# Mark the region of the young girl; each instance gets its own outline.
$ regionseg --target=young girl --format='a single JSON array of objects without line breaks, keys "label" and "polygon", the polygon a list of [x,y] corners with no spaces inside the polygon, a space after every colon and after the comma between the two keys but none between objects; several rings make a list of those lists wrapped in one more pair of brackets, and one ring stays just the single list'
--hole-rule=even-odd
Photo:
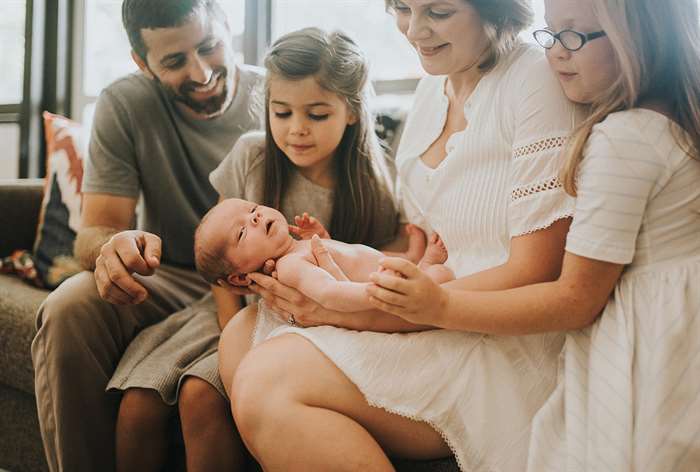
[{"label": "young girl", "polygon": [[698,6],[696,0],[545,0],[548,29],[534,32],[567,96],[573,101],[590,105],[591,116],[574,132],[565,155],[569,158],[562,177],[569,192],[577,195],[576,211],[568,237],[562,273],[557,281],[498,292],[452,291],[439,287],[406,262],[390,258],[382,266],[402,273],[406,280],[379,273],[372,276],[377,285],[368,289],[378,307],[414,322],[425,322],[438,307],[444,307],[443,328],[487,331],[495,326],[512,333],[576,330],[567,336],[557,389],[535,417],[528,470],[589,470],[640,471],[697,470],[700,459],[700,181],[700,74]]},{"label": "young girl", "polygon": [[[368,74],[366,60],[354,41],[339,32],[327,33],[314,27],[285,35],[274,43],[265,60],[267,71],[265,100],[266,110],[266,132],[254,132],[241,137],[230,153],[209,178],[222,198],[238,197],[276,208],[291,222],[305,211],[313,214],[335,239],[378,247],[394,240],[397,230],[398,216],[390,189],[389,173],[376,137],[367,104]],[[219,323],[210,305],[200,306],[180,316],[176,315],[144,331],[131,345],[118,369],[110,386],[124,389],[117,427],[117,449],[119,470],[162,469],[165,454],[160,455],[160,461],[144,464],[147,455],[164,448],[166,427],[172,408],[163,403],[163,399],[173,398],[178,402],[178,394],[193,384],[197,396],[193,402],[178,404],[180,416],[207,413],[209,425],[203,423],[201,431],[183,431],[189,471],[241,468],[242,447],[233,428],[223,388],[217,372],[216,342],[220,331],[241,307],[240,298],[227,287],[212,286]],[[138,445],[130,434],[135,431],[148,431],[150,436],[139,435]],[[184,367],[193,364],[198,367],[183,375]],[[212,412],[224,411],[217,420],[210,417]]]}]

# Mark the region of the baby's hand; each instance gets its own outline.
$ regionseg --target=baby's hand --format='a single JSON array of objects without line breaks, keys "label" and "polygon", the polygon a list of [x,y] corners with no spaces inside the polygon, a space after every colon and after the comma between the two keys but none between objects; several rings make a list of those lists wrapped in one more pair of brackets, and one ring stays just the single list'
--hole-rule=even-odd
[{"label": "baby's hand", "polygon": [[289,232],[304,240],[311,239],[313,235],[317,235],[323,239],[330,239],[330,235],[321,223],[316,219],[305,212],[302,216],[295,216],[295,225],[289,225]]}]

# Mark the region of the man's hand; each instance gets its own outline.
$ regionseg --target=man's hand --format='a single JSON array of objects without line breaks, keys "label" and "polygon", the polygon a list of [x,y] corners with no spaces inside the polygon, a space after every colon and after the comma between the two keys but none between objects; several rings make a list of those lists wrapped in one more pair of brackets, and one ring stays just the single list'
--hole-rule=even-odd
[{"label": "man's hand", "polygon": [[137,230],[130,230],[118,233],[113,236],[101,247],[99,255],[96,260],[94,273],[98,292],[103,299],[113,304],[124,305],[141,303],[149,296],[146,288],[135,280],[132,274],[136,273],[146,276],[150,276],[160,264],[162,245],[161,240],[157,235]]},{"label": "man's hand", "polygon": [[305,212],[302,216],[295,216],[295,225],[289,225],[289,232],[304,240],[309,239],[316,235],[323,239],[330,239],[330,235],[321,223],[315,218]]}]

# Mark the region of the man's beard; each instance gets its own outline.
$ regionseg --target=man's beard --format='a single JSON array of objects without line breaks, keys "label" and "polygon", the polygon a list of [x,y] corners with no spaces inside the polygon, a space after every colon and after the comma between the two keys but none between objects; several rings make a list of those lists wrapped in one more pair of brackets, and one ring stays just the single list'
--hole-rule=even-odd
[{"label": "man's beard", "polygon": [[206,116],[210,116],[218,114],[222,112],[227,103],[229,88],[227,81],[228,77],[228,69],[223,66],[217,68],[213,71],[211,80],[219,81],[223,81],[223,85],[222,92],[205,100],[196,100],[189,94],[202,84],[190,81],[185,82],[176,89],[158,80],[159,83],[171,100],[183,104],[197,114]]}]

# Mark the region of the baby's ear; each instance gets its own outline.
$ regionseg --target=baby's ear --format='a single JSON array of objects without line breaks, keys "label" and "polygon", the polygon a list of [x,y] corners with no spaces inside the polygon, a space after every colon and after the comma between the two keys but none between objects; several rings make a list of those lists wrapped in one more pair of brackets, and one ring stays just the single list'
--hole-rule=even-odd
[{"label": "baby's ear", "polygon": [[227,276],[227,282],[232,285],[238,287],[246,287],[252,284],[252,280],[248,276],[247,274],[231,274]]}]

